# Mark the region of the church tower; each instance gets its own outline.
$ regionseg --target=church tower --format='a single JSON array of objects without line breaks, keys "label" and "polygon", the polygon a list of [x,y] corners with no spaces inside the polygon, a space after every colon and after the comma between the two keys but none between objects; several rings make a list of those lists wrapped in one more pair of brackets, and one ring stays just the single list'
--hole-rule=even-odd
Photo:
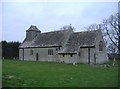
[{"label": "church tower", "polygon": [[26,40],[28,41],[32,41],[35,37],[41,33],[41,31],[35,26],[33,25],[32,24],[28,30],[26,30]]}]

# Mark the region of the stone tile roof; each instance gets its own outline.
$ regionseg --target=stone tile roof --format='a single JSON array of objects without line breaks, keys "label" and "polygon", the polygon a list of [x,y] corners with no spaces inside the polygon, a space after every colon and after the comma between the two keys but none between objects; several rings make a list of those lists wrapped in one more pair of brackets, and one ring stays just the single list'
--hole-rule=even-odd
[{"label": "stone tile roof", "polygon": [[64,43],[66,36],[68,32],[68,30],[59,30],[61,31],[56,31],[44,33],[40,34],[35,40],[34,39],[35,45],[42,46],[62,46]]},{"label": "stone tile roof", "polygon": [[96,32],[97,34],[98,30],[94,31],[77,32],[72,34],[71,35],[69,39],[66,44],[65,49],[64,47],[63,52],[73,52],[78,51],[80,47],[88,47],[96,45],[95,44]]},{"label": "stone tile roof", "polygon": [[62,52],[72,52],[79,51],[77,50],[81,47],[86,47],[95,46],[95,39],[97,35],[96,35],[98,31],[98,30],[93,31],[77,32],[72,32],[67,41],[65,40],[68,38],[66,38],[70,30],[66,29],[68,30],[62,30],[50,32],[45,33],[41,33],[35,38],[31,41],[27,41],[26,38],[21,45],[20,44],[19,48],[32,47],[42,47],[57,46],[63,46],[65,43],[65,45],[61,51]]},{"label": "stone tile roof", "polygon": [[29,29],[25,31],[40,31],[36,26],[32,25],[31,25]]},{"label": "stone tile roof", "polygon": [[66,35],[68,34],[69,30],[60,30],[58,31],[49,32],[45,33],[41,33],[35,38],[31,41],[28,41],[26,38],[24,41],[20,46],[19,48],[30,47],[44,47],[48,46],[46,47],[51,46],[61,46],[65,43]]}]

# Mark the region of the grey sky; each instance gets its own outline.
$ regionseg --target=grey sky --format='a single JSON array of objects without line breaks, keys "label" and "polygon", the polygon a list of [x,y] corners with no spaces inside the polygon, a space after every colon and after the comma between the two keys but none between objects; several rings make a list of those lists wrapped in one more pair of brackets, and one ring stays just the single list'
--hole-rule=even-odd
[{"label": "grey sky", "polygon": [[12,41],[23,41],[23,40],[25,37],[25,32],[32,24],[37,26],[42,32],[46,32],[50,31],[59,30],[62,26],[72,24],[72,26],[76,28],[75,32],[76,31],[81,31],[82,29],[83,28],[91,24],[95,24],[96,23],[98,24],[102,22],[102,20],[107,18],[112,14],[117,13],[118,9],[118,3],[116,2],[76,2],[22,2],[2,2],[2,32],[3,36],[2,38],[3,40]]}]

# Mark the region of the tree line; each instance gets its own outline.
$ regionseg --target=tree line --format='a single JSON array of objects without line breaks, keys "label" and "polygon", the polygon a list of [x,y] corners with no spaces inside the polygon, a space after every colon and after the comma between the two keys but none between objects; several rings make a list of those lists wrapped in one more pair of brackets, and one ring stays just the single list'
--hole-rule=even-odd
[{"label": "tree line", "polygon": [[2,47],[2,58],[5,59],[18,59],[19,57],[19,46],[21,43],[17,41],[13,41],[9,42],[5,41],[1,41]]}]

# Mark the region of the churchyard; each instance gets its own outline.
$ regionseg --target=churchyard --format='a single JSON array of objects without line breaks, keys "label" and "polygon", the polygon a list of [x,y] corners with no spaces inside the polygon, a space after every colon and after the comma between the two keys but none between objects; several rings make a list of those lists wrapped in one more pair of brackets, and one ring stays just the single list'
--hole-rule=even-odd
[{"label": "churchyard", "polygon": [[87,64],[79,64],[75,65],[71,64],[55,63],[51,62],[43,62],[29,61],[11,60],[3,60],[2,63],[2,83],[3,87],[117,87],[118,85],[118,65],[112,66],[112,61],[109,62],[110,67],[100,66],[91,66]]}]

